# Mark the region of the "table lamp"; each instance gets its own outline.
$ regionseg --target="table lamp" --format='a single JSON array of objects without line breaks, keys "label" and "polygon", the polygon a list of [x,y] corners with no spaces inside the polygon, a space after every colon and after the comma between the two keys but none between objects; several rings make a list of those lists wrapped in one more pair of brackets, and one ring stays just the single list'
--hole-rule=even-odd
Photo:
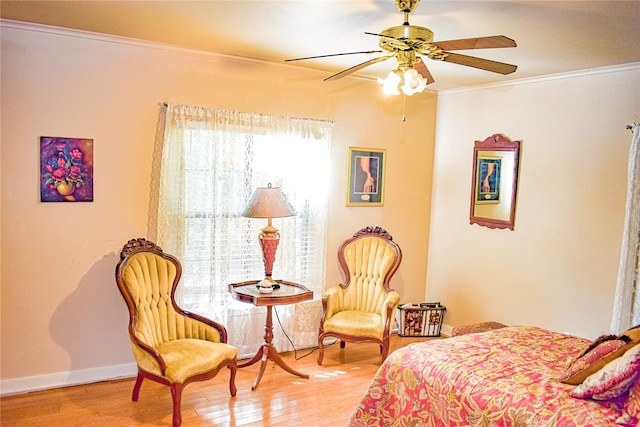
[{"label": "table lamp", "polygon": [[265,279],[259,282],[260,292],[265,293],[271,293],[274,287],[279,287],[277,284],[274,286],[272,275],[272,270],[276,252],[280,237],[278,230],[272,226],[272,218],[295,216],[295,212],[289,203],[279,187],[273,187],[270,182],[267,187],[258,187],[255,191],[242,214],[243,217],[254,218],[268,218],[268,225],[260,230],[259,241],[262,249],[265,269]]}]

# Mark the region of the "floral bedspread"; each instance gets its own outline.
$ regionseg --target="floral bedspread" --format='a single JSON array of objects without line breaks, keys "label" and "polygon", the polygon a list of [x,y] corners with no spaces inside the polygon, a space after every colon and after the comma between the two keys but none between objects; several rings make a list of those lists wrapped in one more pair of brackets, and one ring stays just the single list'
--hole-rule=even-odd
[{"label": "floral bedspread", "polygon": [[481,333],[411,344],[392,353],[379,369],[362,399],[355,409],[349,421],[350,427],[369,426],[511,426],[614,426],[622,413],[623,400],[617,400],[600,402],[573,398],[568,394],[575,386],[559,383],[558,378],[573,357],[589,345],[590,341],[530,326],[517,326]]}]

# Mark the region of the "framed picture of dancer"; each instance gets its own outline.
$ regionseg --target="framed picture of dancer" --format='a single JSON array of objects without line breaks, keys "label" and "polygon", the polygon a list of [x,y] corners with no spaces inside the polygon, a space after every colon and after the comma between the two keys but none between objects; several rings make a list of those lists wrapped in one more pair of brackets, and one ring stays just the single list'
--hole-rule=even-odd
[{"label": "framed picture of dancer", "polygon": [[500,181],[502,157],[485,155],[479,153],[476,166],[477,172],[475,193],[476,197],[475,204],[486,204],[488,203],[495,204],[500,203]]},{"label": "framed picture of dancer", "polygon": [[348,158],[347,193],[346,206],[383,206],[384,202],[384,186],[385,162],[386,150],[381,149],[349,147]]}]

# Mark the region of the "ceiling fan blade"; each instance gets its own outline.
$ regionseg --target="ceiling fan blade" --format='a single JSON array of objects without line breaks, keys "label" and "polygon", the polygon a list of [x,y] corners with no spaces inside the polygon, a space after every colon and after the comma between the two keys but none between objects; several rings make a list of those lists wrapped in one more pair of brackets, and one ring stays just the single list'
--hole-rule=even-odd
[{"label": "ceiling fan blade", "polygon": [[381,34],[378,33],[368,32],[365,31],[364,34],[369,35],[371,35],[379,37],[386,37],[396,39],[395,37]]},{"label": "ceiling fan blade", "polygon": [[370,51],[350,52],[344,53],[330,54],[314,56],[298,58],[290,59],[285,59],[285,62],[304,60],[314,59],[318,58],[322,58],[338,56],[349,55],[360,54],[364,54],[381,53],[384,51],[380,50],[376,50],[374,51]]},{"label": "ceiling fan blade", "polygon": [[506,75],[515,72],[518,66],[486,59],[469,56],[450,52],[444,52],[446,55],[443,60],[443,61],[471,67],[493,72]]},{"label": "ceiling fan blade", "polygon": [[324,81],[336,80],[361,69],[379,62],[381,62],[391,58],[395,58],[395,54],[391,54],[393,55],[388,55],[372,59],[351,67],[324,79]]},{"label": "ceiling fan blade", "polygon": [[503,35],[499,35],[497,36],[493,36],[472,38],[453,40],[434,42],[441,50],[459,50],[474,49],[497,48],[517,47],[517,46],[515,41]]},{"label": "ceiling fan blade", "polygon": [[413,47],[406,43],[403,39],[387,35],[376,33],[369,32],[365,32],[366,35],[371,35],[379,37],[388,39],[393,40],[393,47],[400,50],[407,49],[413,49],[411,48]]},{"label": "ceiling fan blade", "polygon": [[427,84],[431,84],[435,81],[423,60],[419,57],[417,57],[415,62],[414,65],[415,70],[424,78],[427,80]]}]

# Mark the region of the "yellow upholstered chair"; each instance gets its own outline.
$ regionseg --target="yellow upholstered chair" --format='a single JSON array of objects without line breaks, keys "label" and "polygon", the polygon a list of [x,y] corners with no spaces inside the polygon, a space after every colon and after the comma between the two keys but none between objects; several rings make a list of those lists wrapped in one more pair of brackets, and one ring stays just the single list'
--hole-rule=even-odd
[{"label": "yellow upholstered chair", "polygon": [[388,353],[390,329],[400,300],[399,293],[390,289],[389,282],[399,266],[402,258],[401,250],[386,231],[379,227],[365,227],[342,243],[338,251],[338,260],[344,275],[344,283],[328,289],[322,299],[323,311],[320,323],[318,341],[319,351],[318,364],[322,364],[324,352],[323,342],[326,337],[334,337],[339,339],[341,348],[345,347],[345,342],[374,342],[379,344],[383,362]]},{"label": "yellow upholstered chair", "polygon": [[174,296],[182,271],[181,263],[173,256],[163,253],[162,249],[152,242],[140,238],[131,240],[123,247],[115,272],[117,284],[130,312],[128,331],[138,368],[138,373],[132,396],[132,401],[137,401],[143,379],[148,378],[170,387],[173,403],[173,426],[179,426],[181,422],[180,402],[183,388],[190,382],[207,380],[214,377],[224,366],[230,369],[229,385],[231,396],[236,396],[235,378],[237,369],[237,348],[227,344],[227,331],[223,325],[182,309],[175,303]]}]

